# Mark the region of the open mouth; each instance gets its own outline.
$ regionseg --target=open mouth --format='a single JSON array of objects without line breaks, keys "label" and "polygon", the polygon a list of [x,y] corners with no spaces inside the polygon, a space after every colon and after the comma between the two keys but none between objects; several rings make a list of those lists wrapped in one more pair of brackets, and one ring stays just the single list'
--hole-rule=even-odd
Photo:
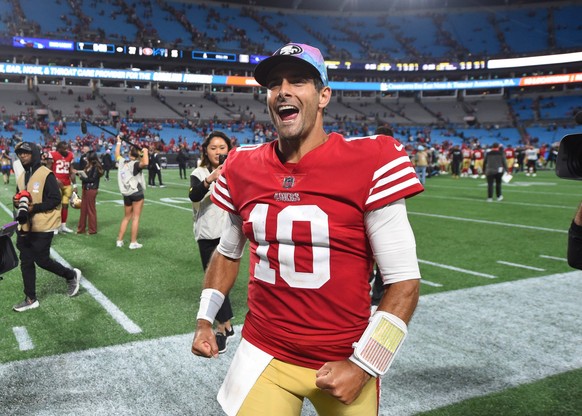
[{"label": "open mouth", "polygon": [[292,120],[296,118],[299,111],[296,107],[289,105],[285,105],[278,107],[278,114],[282,121],[288,121]]}]

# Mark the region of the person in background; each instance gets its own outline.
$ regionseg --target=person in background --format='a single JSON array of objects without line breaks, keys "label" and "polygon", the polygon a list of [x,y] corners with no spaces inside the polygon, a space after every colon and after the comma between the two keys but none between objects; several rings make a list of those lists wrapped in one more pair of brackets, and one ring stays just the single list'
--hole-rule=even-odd
[{"label": "person in background", "polygon": [[91,150],[90,146],[86,144],[84,144],[81,149],[81,153],[78,164],[76,167],[76,170],[83,171],[87,165],[88,161],[87,162],[87,157],[89,153]]},{"label": "person in background", "polygon": [[[228,415],[251,416],[295,416],[300,414],[305,399],[309,398],[319,415],[378,415],[379,376],[386,372],[370,369],[371,362],[354,352],[353,344],[367,345],[367,328],[377,334],[379,319],[387,321],[393,335],[383,342],[381,358],[390,360],[388,344],[399,345],[396,334],[402,334],[418,303],[420,279],[414,236],[407,216],[405,199],[423,191],[403,145],[391,137],[380,135],[346,138],[337,133],[327,134],[323,126],[324,113],[332,94],[323,57],[318,49],[307,44],[287,44],[256,66],[254,74],[256,81],[267,90],[267,108],[279,137],[268,143],[237,148],[230,153],[212,190],[211,201],[229,212],[227,223],[206,271],[192,347],[193,354],[208,358],[219,356],[213,324],[218,309],[236,281],[245,244],[249,241],[248,309],[242,331],[242,338],[225,380],[218,394],[219,403]],[[384,281],[384,295],[370,323],[369,276],[375,260]],[[358,166],[357,174],[345,166]]]},{"label": "person in background", "polygon": [[463,162],[463,155],[458,145],[454,145],[450,152],[451,165],[450,163],[451,168],[452,178],[459,179],[461,175],[461,166]]},{"label": "person in background", "polygon": [[48,157],[47,167],[52,170],[58,182],[61,189],[62,198],[61,203],[61,219],[62,223],[56,232],[69,233],[73,232],[73,230],[68,228],[66,224],[68,217],[69,202],[72,195],[73,190],[77,188],[74,182],[74,171],[72,164],[74,157],[73,153],[68,150],[67,142],[61,141],[57,143],[56,150],[49,152]]},{"label": "person in background", "polygon": [[[210,193],[222,171],[222,164],[221,155],[227,155],[233,146],[227,135],[219,131],[213,131],[206,138],[201,146],[201,165],[192,171],[190,183],[189,197],[195,207],[194,234],[197,242],[204,271],[206,270],[211,257],[219,243],[221,234],[227,219],[228,213],[214,204],[210,198]],[[224,353],[227,348],[227,338],[235,334],[231,324],[233,316],[232,307],[227,293],[224,301],[216,316],[217,325],[216,330],[216,340],[219,353]]]},{"label": "person in background", "polygon": [[149,160],[148,171],[148,176],[149,186],[156,187],[156,176],[158,179],[160,188],[164,188],[165,186],[162,181],[161,157],[158,144],[153,143],[152,148],[152,153]]},{"label": "person in background", "polygon": [[180,142],[179,149],[177,156],[177,160],[179,169],[180,178],[183,179],[187,179],[186,169],[187,163],[189,159],[189,155],[187,147],[187,143],[185,141],[181,143]]},{"label": "person in background", "polygon": [[568,241],[567,260],[570,267],[582,270],[582,202],[579,208],[575,215],[570,227],[568,235]]},{"label": "person in background", "polygon": [[85,155],[86,159],[84,170],[76,172],[82,184],[82,198],[79,221],[77,229],[77,234],[85,234],[88,223],[88,234],[97,234],[97,222],[96,199],[100,182],[100,177],[103,176],[103,169],[95,151],[90,151]]},{"label": "person in background", "polygon": [[487,181],[487,201],[490,202],[493,200],[493,185],[495,182],[495,189],[498,202],[499,201],[503,200],[502,190],[501,186],[503,173],[508,171],[505,154],[500,149],[498,143],[493,143],[491,149],[486,153],[483,167]]},{"label": "person in background", "polygon": [[121,154],[122,139],[120,134],[117,139],[117,144],[115,150],[115,158],[118,164],[118,185],[124,201],[124,216],[121,222],[119,232],[117,237],[116,246],[120,248],[124,246],[124,235],[131,220],[131,237],[129,249],[138,249],[144,246],[137,241],[140,219],[145,197],[144,193],[146,186],[142,170],[148,166],[149,160],[149,153],[147,147],[140,149],[130,145],[128,162]]},{"label": "person in background", "polygon": [[528,145],[526,149],[524,158],[526,165],[526,176],[530,176],[534,177],[537,176],[537,167],[539,156],[539,149],[532,145]]},{"label": "person in background", "polygon": [[414,160],[415,170],[418,176],[420,182],[424,187],[426,180],[427,168],[429,164],[429,156],[424,146],[419,145],[416,153],[414,156]]},{"label": "person in background", "polygon": [[8,150],[2,150],[2,153],[0,159],[1,169],[3,177],[3,181],[5,185],[8,185],[10,180],[10,176],[12,168],[13,163],[11,158],[8,152]]},{"label": "person in background", "polygon": [[15,218],[19,223],[16,246],[19,251],[20,265],[24,287],[25,298],[22,302],[13,306],[14,311],[21,312],[39,307],[36,290],[36,265],[67,280],[67,294],[71,297],[78,293],[82,275],[79,269],[66,267],[50,257],[50,251],[55,229],[59,227],[61,223],[60,215],[61,193],[58,182],[51,170],[41,165],[40,150],[36,144],[28,142],[20,142],[15,150],[24,170],[17,178],[17,186],[18,192],[15,196],[14,200],[17,211]]},{"label": "person in background", "polygon": [[516,160],[516,154],[515,150],[511,144],[508,144],[506,148],[504,150],[504,154],[506,159],[506,163],[508,168],[508,173],[513,174],[514,164],[515,166]]},{"label": "person in background", "polygon": [[101,158],[101,162],[104,172],[104,176],[106,181],[109,181],[109,174],[114,165],[114,163],[111,156],[111,151],[112,150],[108,149],[102,154]]}]

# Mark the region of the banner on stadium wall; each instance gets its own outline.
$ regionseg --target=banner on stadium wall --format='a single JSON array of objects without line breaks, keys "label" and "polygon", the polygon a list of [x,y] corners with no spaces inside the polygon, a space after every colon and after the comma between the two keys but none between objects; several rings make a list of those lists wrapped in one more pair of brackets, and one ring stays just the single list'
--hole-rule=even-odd
[{"label": "banner on stadium wall", "polygon": [[[67,78],[86,78],[90,79],[147,82],[161,82],[185,84],[197,84],[257,87],[260,85],[252,77],[234,76],[223,76],[183,73],[179,73],[115,69],[53,66],[6,63],[0,63],[0,74],[13,75]],[[431,82],[393,82],[387,83],[369,82],[330,82],[330,88],[337,90],[368,91],[419,91],[506,88],[575,83],[582,82],[582,73],[565,74],[486,80],[478,80]]]}]

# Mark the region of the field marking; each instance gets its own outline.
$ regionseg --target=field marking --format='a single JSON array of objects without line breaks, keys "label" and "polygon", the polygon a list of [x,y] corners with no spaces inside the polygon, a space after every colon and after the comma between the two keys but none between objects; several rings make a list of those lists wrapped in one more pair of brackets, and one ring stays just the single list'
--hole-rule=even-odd
[{"label": "field marking", "polygon": [[[501,205],[510,205],[530,207],[535,207],[557,209],[567,209],[571,211],[573,209],[572,206],[551,205],[545,204],[524,203],[518,202],[512,202],[504,199]],[[423,196],[426,198],[440,199],[449,200],[456,200],[473,202],[477,202],[477,203],[485,201],[485,197],[477,199],[473,198],[462,197],[458,197],[440,196],[427,194]]]},{"label": "field marking", "polygon": [[[175,205],[151,199],[146,196],[145,200],[148,202],[156,204],[170,207],[187,211],[191,213],[192,213],[192,209],[191,207],[185,208],[187,207],[182,207]],[[99,189],[100,192],[104,192],[110,194],[121,196],[119,192],[116,192],[104,189]]]},{"label": "field marking", "polygon": [[467,274],[493,279],[497,278],[497,276],[492,275],[460,268],[453,266],[442,264],[424,260],[418,259],[418,263],[426,264],[437,267],[455,271]]},{"label": "field marking", "polygon": [[[582,367],[582,340],[579,329],[582,313],[579,303],[579,294],[582,289],[582,272],[576,271],[421,296],[408,337],[397,360],[383,379],[379,416],[410,416],[472,398],[492,394]],[[39,414],[50,415],[71,414],[86,416],[115,414],[214,415],[223,414],[215,398],[240,339],[241,327],[235,326],[236,335],[229,342],[227,351],[217,359],[207,359],[193,356],[190,351],[192,333],[160,338],[0,364],[0,379],[7,381],[0,390],[3,414]],[[306,402],[302,416],[316,416],[313,408]],[[43,397],[42,401],[29,401],[28,397]],[[539,313],[539,304],[544,304],[544,315]],[[76,394],[74,400],[63,400],[72,394]],[[34,368],[34,381],[30,376],[30,368]]]},{"label": "field marking", "polygon": [[19,346],[20,351],[26,351],[34,349],[34,345],[32,340],[29,335],[26,327],[19,326],[21,327],[13,327],[12,329]]},{"label": "field marking", "polygon": [[[483,189],[473,187],[465,186],[457,186],[459,187],[454,186],[434,185],[431,184],[429,188],[437,188],[457,190],[459,189],[475,191],[482,193]],[[566,193],[544,192],[540,192],[536,191],[536,194],[541,195],[557,196],[555,195],[563,196],[568,196],[572,197],[572,193]],[[528,191],[524,190],[514,189],[520,187],[511,187],[511,193],[522,193],[531,194],[531,190]],[[421,194],[420,197],[424,197],[424,194]],[[506,183],[502,186],[508,186]]]},{"label": "field marking", "polygon": [[436,287],[443,287],[443,285],[435,282],[429,281],[425,279],[422,279],[420,280],[422,284],[425,284],[429,286]]},{"label": "field marking", "polygon": [[525,269],[536,271],[545,271],[545,269],[540,268],[526,265],[515,263],[499,260],[497,260],[496,263]]},{"label": "field marking", "polygon": [[[84,276],[81,280],[81,284],[94,299],[104,308],[106,312],[130,334],[137,334],[142,332],[141,328],[136,324],[122,311],[112,302],[87,279]],[[51,255],[54,259],[67,267],[72,268],[72,267],[57,251],[52,248],[50,250]],[[0,202],[0,207],[11,216],[13,215],[6,205]]]},{"label": "field marking", "polygon": [[[104,308],[106,312],[130,334],[137,334],[142,332],[141,328],[136,324],[100,291],[84,276],[81,280],[81,286],[85,288],[88,293]],[[51,247],[51,256],[67,267],[71,268],[72,266],[61,256],[53,249]]]},{"label": "field marking", "polygon": [[542,258],[566,262],[568,260],[565,258],[552,256],[546,255],[541,255],[538,257]]},{"label": "field marking", "polygon": [[438,218],[459,221],[470,222],[491,225],[497,225],[507,227],[525,229],[529,229],[539,231],[553,232],[558,233],[567,234],[569,230],[559,230],[541,227],[532,226],[517,224],[510,223],[506,223],[494,221],[482,220],[458,217],[454,216],[449,216],[437,214],[424,213],[422,212],[408,211],[408,214]]}]

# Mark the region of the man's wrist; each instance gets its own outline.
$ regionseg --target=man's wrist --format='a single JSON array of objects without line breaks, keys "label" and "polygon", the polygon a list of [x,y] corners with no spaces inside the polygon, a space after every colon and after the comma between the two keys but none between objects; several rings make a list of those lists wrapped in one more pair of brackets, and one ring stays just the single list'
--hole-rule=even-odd
[{"label": "man's wrist", "polygon": [[208,178],[205,178],[204,181],[206,184],[210,186],[212,182],[210,182],[206,179]]}]

